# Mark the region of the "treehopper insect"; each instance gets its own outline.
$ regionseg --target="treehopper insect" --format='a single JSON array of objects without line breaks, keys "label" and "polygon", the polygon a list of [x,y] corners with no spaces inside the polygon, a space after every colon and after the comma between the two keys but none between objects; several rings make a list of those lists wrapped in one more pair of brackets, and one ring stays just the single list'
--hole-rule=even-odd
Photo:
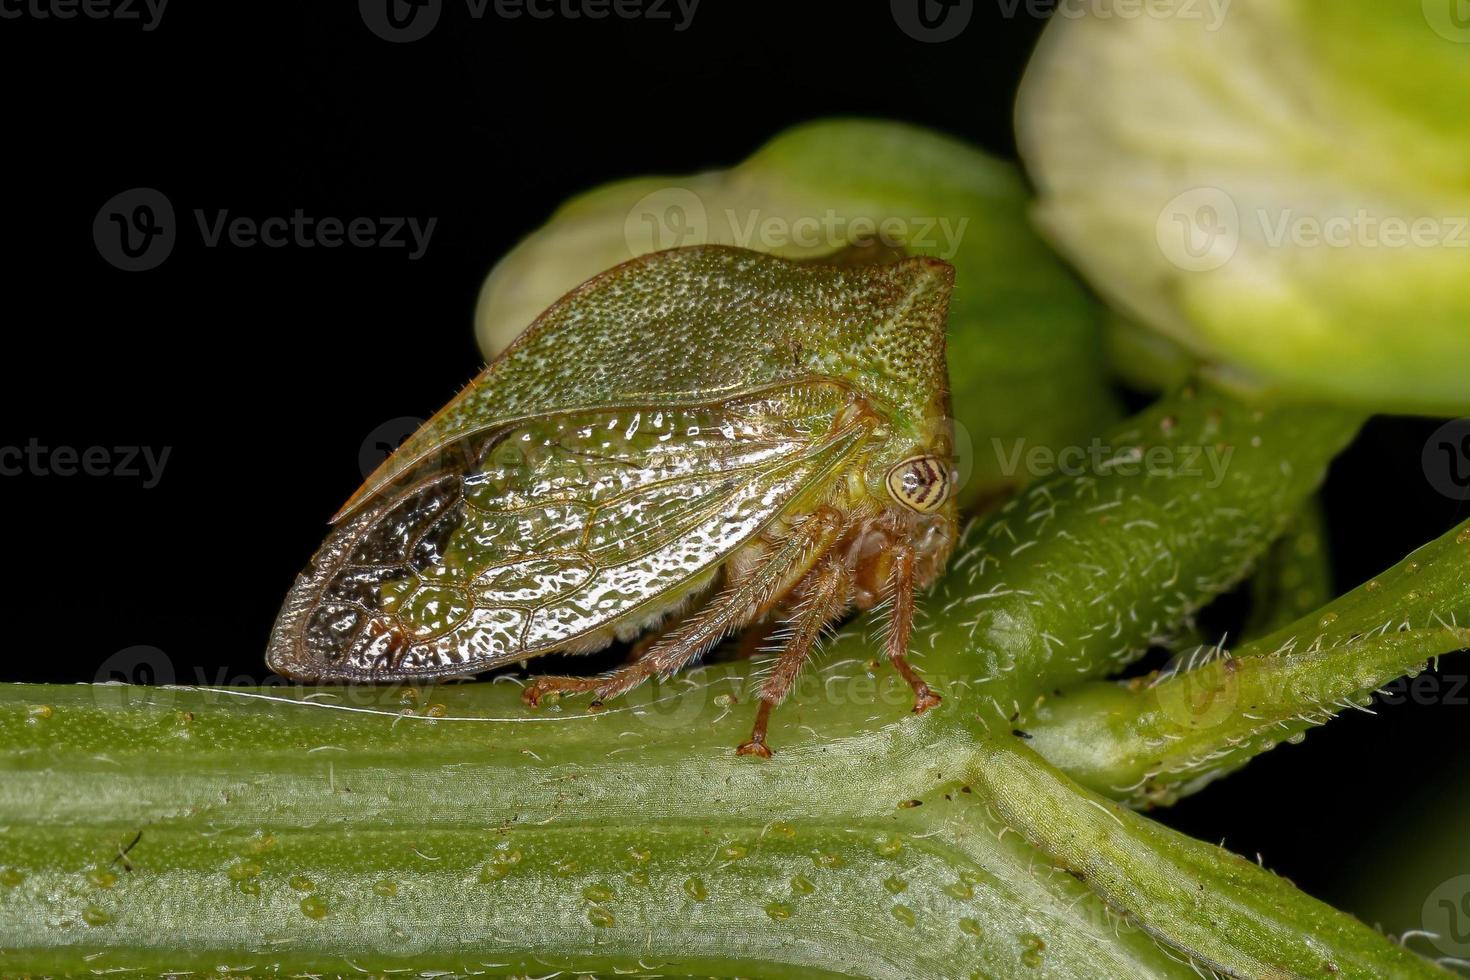
[{"label": "treehopper insect", "polygon": [[551,652],[584,653],[644,636],[627,665],[599,677],[540,677],[523,690],[530,705],[554,692],[592,692],[595,707],[655,676],[671,676],[741,628],[773,624],[782,650],[759,689],[754,731],[738,753],[767,757],[766,726],[826,628],[852,608],[888,607],[887,658],[913,689],[915,713],[940,701],[905,659],[916,594],[940,573],[955,539],[954,463],[945,356],[945,323],[954,269],[939,260],[795,262],[739,249],[709,246],[670,250],[635,259],[593,278],[558,301],[374,473],[334,519],[335,527],[287,597],[272,635],[267,662],[278,673],[311,682],[390,682],[462,677]]}]

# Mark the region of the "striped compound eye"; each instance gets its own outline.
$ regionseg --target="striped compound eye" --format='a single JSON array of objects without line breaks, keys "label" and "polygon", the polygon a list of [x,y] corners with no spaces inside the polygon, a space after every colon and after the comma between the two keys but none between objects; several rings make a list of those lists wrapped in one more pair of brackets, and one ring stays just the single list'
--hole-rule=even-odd
[{"label": "striped compound eye", "polygon": [[923,455],[909,458],[895,466],[887,475],[887,486],[893,497],[908,508],[920,513],[929,513],[939,508],[948,498],[952,490],[952,482],[950,466],[947,460],[935,456]]}]

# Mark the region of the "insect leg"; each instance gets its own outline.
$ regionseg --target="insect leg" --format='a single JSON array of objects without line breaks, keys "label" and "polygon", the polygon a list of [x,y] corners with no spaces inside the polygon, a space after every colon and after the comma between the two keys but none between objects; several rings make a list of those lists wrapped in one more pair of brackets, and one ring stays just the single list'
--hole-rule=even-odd
[{"label": "insect leg", "polygon": [[914,578],[915,553],[911,548],[899,547],[896,551],[889,583],[891,606],[890,626],[886,646],[886,653],[893,666],[915,692],[914,713],[921,713],[940,703],[941,699],[907,661],[906,654],[913,624],[915,587]]},{"label": "insect leg", "polygon": [[522,692],[522,701],[531,706],[537,706],[541,699],[551,693],[575,694],[596,691],[624,672],[635,671],[652,646],[669,632],[667,622],[662,628],[656,629],[640,639],[632,647],[624,664],[611,673],[591,677],[569,676],[543,676],[533,679]]},{"label": "insect leg", "polygon": [[738,629],[802,577],[835,542],[843,523],[842,516],[833,508],[823,506],[806,518],[754,574],[716,597],[670,632],[660,636],[640,659],[602,678],[541,677],[522,692],[523,701],[533,706],[549,690],[574,691],[595,690],[595,704],[623,694],[656,675],[669,676],[708,651],[734,629]]},{"label": "insect leg", "polygon": [[597,693],[599,701],[620,695],[655,675],[670,676],[711,649],[731,631],[747,624],[753,616],[764,612],[780,594],[791,588],[834,543],[843,523],[842,516],[834,509],[824,507],[814,512],[793,532],[762,568],[743,582],[715,599],[678,630],[658,640],[641,661],[611,678]]},{"label": "insect leg", "polygon": [[736,659],[747,660],[752,659],[764,650],[778,629],[778,624],[772,620],[764,620],[753,624],[745,629],[740,638],[738,651],[735,655]]},{"label": "insect leg", "polygon": [[840,614],[847,594],[847,573],[838,563],[828,560],[822,562],[811,574],[808,587],[792,624],[791,632],[774,667],[762,686],[758,696],[760,703],[751,738],[737,748],[737,754],[769,758],[772,752],[766,744],[766,732],[772,710],[786,698],[801,668],[810,656],[825,627]]}]

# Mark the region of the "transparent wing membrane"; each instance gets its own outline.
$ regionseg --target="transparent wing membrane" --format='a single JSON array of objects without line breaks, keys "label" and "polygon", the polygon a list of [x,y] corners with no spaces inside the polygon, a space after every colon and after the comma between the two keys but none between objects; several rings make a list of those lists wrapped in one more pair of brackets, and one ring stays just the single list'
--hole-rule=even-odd
[{"label": "transparent wing membrane", "polygon": [[586,650],[643,627],[696,589],[706,587],[726,559],[857,452],[866,430],[837,423],[856,396],[836,383],[791,384],[717,405],[630,408],[548,415],[442,448],[336,527],[288,599],[272,640],[270,662],[277,671],[305,679],[338,680],[465,675],[571,645]]}]

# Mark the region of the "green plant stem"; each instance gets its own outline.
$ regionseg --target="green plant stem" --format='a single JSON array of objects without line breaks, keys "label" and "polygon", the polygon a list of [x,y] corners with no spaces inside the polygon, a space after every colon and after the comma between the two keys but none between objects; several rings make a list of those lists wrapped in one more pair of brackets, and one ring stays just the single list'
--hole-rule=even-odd
[{"label": "green plant stem", "polygon": [[1356,432],[1363,418],[1355,413],[1301,406],[1266,408],[1242,404],[1209,388],[1185,387],[1097,440],[1098,462],[1077,475],[1062,474],[1031,486],[990,519],[970,527],[944,580],[926,606],[945,626],[931,643],[945,665],[957,664],[991,702],[990,718],[1003,723],[1030,711],[1035,699],[1084,680],[1113,674],[1155,645],[1170,642],[1203,605],[1241,581],[1288,527],[1320,485],[1329,462]]},{"label": "green plant stem", "polygon": [[1250,585],[1252,608],[1242,636],[1248,640],[1282,628],[1324,605],[1333,598],[1333,584],[1325,514],[1320,500],[1314,499],[1306,505],[1284,534],[1270,549]]},{"label": "green plant stem", "polygon": [[1470,646],[1470,522],[1464,523],[1359,588],[1286,627],[1191,669],[1152,682],[1086,683],[1047,703],[1026,725],[1036,749],[1083,784],[1137,806],[1169,804],[1285,741],[1295,741],[1347,708],[1367,706],[1374,690],[1407,673],[1417,673],[1432,659]]},{"label": "green plant stem", "polygon": [[1110,801],[1082,792],[1057,772],[1038,761],[1029,749],[1012,741],[982,742],[976,758],[976,777],[989,789],[1007,823],[1062,869],[1084,881],[1110,906],[1202,966],[1232,977],[1413,976],[1435,972],[1414,954],[1402,948],[1383,949],[1376,932],[1327,906],[1303,897],[1287,882],[1246,859],[1215,846],[1181,836]]},{"label": "green plant stem", "polygon": [[[1278,881],[1112,808],[1055,773],[1007,732],[1053,690],[1101,677],[1243,575],[1314,491],[1327,461],[1357,425],[1350,415],[1306,408],[1250,409],[1207,390],[1180,393],[1114,436],[1121,450],[1094,474],[1046,480],[967,539],[914,634],[915,659],[946,696],[941,706],[914,717],[907,688],[874,660],[871,619],[847,628],[774,719],[772,761],[734,756],[751,723],[748,663],[716,665],[640,690],[593,715],[572,701],[530,713],[510,682],[409,689],[0,687],[0,973],[86,976],[100,971],[319,974],[405,970],[490,975],[569,970],[748,976],[1013,977],[1044,975],[1192,977],[1201,963],[1233,975],[1298,975],[1308,947],[1346,975],[1433,975],[1433,966]],[[1165,465],[1148,472],[1122,465],[1138,448],[1195,441],[1237,447],[1223,481]]]}]

